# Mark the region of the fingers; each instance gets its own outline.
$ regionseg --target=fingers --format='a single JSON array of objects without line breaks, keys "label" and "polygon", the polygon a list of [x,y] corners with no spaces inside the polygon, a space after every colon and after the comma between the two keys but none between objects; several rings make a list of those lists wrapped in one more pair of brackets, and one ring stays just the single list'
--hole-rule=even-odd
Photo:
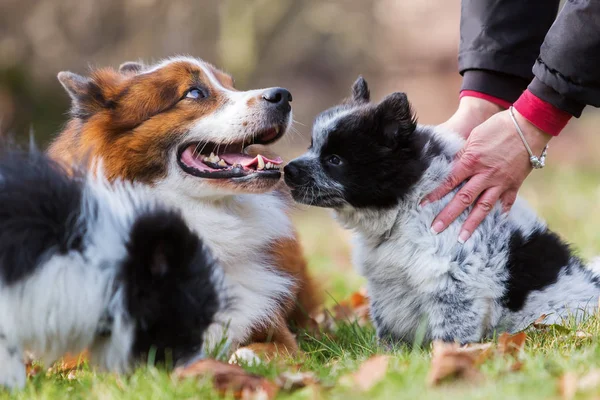
[{"label": "fingers", "polygon": [[464,187],[459,190],[454,197],[438,215],[433,222],[431,229],[433,233],[438,234],[447,228],[458,216],[464,212],[487,187],[488,183],[486,177],[481,175],[477,175],[467,182]]},{"label": "fingers", "polygon": [[516,199],[518,192],[516,191],[508,191],[501,195],[500,199],[503,206],[503,210],[505,213],[509,212],[513,205],[516,200]]},{"label": "fingers", "polygon": [[503,192],[503,189],[499,187],[494,187],[485,191],[480,197],[462,227],[458,240],[461,244],[466,242],[471,236],[474,231],[491,211]]},{"label": "fingers", "polygon": [[421,201],[420,206],[422,207],[429,203],[439,200],[448,194],[464,181],[472,175],[472,167],[466,163],[462,161],[462,157],[454,166],[451,172],[444,182],[437,188],[429,194]]}]

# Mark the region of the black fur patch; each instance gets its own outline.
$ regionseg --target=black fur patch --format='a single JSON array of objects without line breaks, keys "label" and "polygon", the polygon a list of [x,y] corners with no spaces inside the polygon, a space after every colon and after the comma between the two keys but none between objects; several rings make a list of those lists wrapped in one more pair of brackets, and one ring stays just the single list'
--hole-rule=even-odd
[{"label": "black fur patch", "polygon": [[138,218],[131,230],[129,242],[127,246],[129,254],[124,264],[122,279],[126,288],[126,308],[136,324],[136,329],[133,348],[134,353],[143,357],[154,347],[157,361],[168,360],[170,355],[174,362],[184,361],[197,354],[202,344],[202,336],[208,326],[213,322],[213,317],[220,307],[217,292],[212,276],[216,266],[216,262],[198,237],[187,226],[183,220],[177,213],[168,211],[154,211]]},{"label": "black fur patch", "polygon": [[568,245],[555,234],[548,229],[534,231],[528,238],[524,238],[520,231],[516,231],[511,238],[509,248],[509,258],[507,266],[510,275],[507,283],[508,289],[503,299],[507,307],[512,311],[518,311],[522,308],[529,293],[533,291],[540,290],[556,282],[560,271],[568,266],[570,259],[574,257]]},{"label": "black fur patch", "polygon": [[85,227],[79,224],[79,217],[82,195],[82,183],[79,179],[69,177],[62,167],[37,150],[29,152],[5,148],[0,151],[0,273],[4,282],[10,284],[25,278],[36,270],[37,266],[53,253],[64,254],[72,250],[81,250]]}]

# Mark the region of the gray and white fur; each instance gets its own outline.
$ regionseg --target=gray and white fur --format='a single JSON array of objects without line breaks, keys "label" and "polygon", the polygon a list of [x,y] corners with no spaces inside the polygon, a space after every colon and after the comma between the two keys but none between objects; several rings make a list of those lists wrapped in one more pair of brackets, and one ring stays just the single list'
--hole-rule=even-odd
[{"label": "gray and white fur", "polygon": [[285,178],[296,200],[308,204],[333,208],[337,221],[354,232],[353,261],[359,272],[367,278],[372,318],[380,337],[412,343],[420,329],[424,328],[425,341],[434,340],[476,342],[498,331],[514,332],[524,329],[543,314],[547,314],[546,323],[559,323],[566,317],[583,318],[596,310],[600,293],[600,263],[584,264],[537,216],[520,197],[507,214],[499,202],[468,241],[462,245],[457,239],[470,210],[466,211],[442,233],[436,234],[429,230],[434,218],[452,198],[458,189],[436,202],[419,207],[420,201],[443,182],[451,170],[454,157],[464,141],[453,133],[434,126],[417,125],[405,95],[400,93],[389,95],[379,104],[369,103],[369,91],[362,77],[354,85],[352,98],[318,116],[313,129],[312,143],[307,153],[293,161],[285,168]]}]

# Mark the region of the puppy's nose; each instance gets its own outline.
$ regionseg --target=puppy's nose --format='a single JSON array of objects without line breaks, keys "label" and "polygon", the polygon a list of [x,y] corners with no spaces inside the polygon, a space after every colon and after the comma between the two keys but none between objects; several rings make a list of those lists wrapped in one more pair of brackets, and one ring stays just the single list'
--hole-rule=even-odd
[{"label": "puppy's nose", "polygon": [[297,181],[299,176],[300,171],[295,162],[292,162],[287,164],[284,168],[284,178],[285,182],[289,185],[293,185],[298,182]]},{"label": "puppy's nose", "polygon": [[292,100],[292,96],[290,92],[286,89],[282,88],[271,88],[263,91],[262,97],[265,101],[279,108],[284,109],[291,109],[291,106],[289,104]]}]

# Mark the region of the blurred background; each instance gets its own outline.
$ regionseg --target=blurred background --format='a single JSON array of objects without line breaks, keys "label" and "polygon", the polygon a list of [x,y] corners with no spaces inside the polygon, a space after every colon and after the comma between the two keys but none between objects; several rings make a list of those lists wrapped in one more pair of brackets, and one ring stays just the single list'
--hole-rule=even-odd
[{"label": "blurred background", "polygon": [[[84,75],[92,66],[114,66],[129,60],[142,60],[149,63],[174,54],[189,54],[209,61],[233,75],[239,89],[282,86],[292,91],[297,134],[291,134],[277,145],[279,152],[288,159],[301,153],[308,143],[311,124],[316,114],[346,96],[353,81],[360,73],[368,80],[375,101],[391,91],[406,91],[422,123],[433,124],[442,122],[451,115],[457,105],[460,80],[457,70],[460,0],[101,0],[0,0],[0,134],[8,132],[25,138],[32,127],[38,142],[45,145],[65,122],[70,101],[55,78],[59,71],[67,69]],[[574,243],[587,256],[600,252],[600,159],[597,155],[600,142],[600,111],[589,108],[580,119],[573,120],[559,138],[552,142],[546,169],[534,172],[521,192],[553,227]],[[324,210],[302,209],[297,212],[298,224],[307,253],[316,272],[331,277],[327,285],[335,293],[350,290],[361,281],[350,272],[348,233],[340,231]]]}]

